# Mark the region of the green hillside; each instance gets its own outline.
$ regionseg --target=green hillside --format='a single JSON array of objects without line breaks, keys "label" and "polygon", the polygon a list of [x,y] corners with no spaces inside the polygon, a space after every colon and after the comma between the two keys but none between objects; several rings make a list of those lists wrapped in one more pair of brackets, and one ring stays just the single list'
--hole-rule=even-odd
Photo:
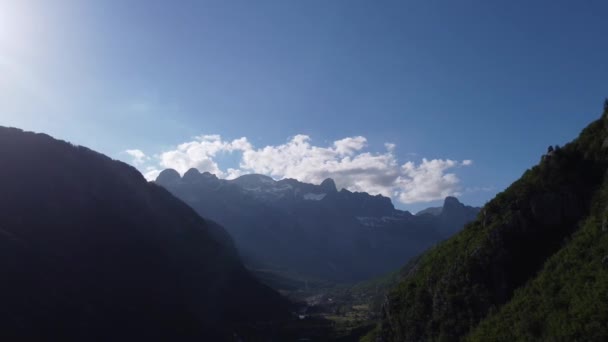
[{"label": "green hillside", "polygon": [[380,339],[388,341],[411,341],[426,340],[451,341],[465,338],[472,340],[583,340],[606,339],[608,311],[603,305],[608,299],[608,234],[606,226],[606,210],[608,203],[608,180],[605,176],[608,164],[608,112],[606,108],[602,118],[592,123],[572,142],[561,148],[552,146],[537,165],[526,171],[521,178],[487,204],[474,222],[470,224],[459,234],[426,253],[389,295],[385,305],[383,323],[376,333]]},{"label": "green hillside", "polygon": [[608,231],[606,225],[608,201],[608,180],[603,183],[600,193],[592,206],[592,213],[585,221],[580,230],[574,234],[566,246],[554,255],[546,262],[538,276],[524,286],[516,291],[511,301],[505,305],[495,314],[483,320],[468,338],[472,341],[501,340],[507,341],[520,340],[543,340],[552,339],[572,341],[608,341],[608,330],[606,326],[608,319],[608,309],[605,304],[608,299]]}]

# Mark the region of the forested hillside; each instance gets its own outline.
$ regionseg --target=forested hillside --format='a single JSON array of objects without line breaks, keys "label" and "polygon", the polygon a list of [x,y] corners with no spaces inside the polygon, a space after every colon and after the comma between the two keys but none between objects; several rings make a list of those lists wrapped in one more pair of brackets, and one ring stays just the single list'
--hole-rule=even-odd
[{"label": "forested hillside", "polygon": [[608,313],[604,306],[608,298],[608,234],[607,221],[608,111],[584,129],[578,138],[563,147],[550,147],[538,165],[526,171],[522,177],[488,203],[482,210],[478,219],[452,238],[425,253],[389,296],[384,308],[384,320],[376,336],[383,341],[456,340],[464,338],[471,340],[601,340],[606,338]]}]

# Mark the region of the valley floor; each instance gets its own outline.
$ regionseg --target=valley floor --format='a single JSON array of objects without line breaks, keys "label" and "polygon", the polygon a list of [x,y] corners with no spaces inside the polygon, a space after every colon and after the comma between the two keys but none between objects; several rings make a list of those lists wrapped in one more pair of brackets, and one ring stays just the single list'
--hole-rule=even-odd
[{"label": "valley floor", "polygon": [[261,280],[277,290],[297,305],[293,313],[294,319],[285,326],[285,336],[291,340],[300,341],[358,341],[375,327],[378,321],[381,306],[385,291],[396,279],[396,274],[390,274],[384,277],[356,284],[335,284],[325,281],[305,279],[295,276],[268,270],[252,270]]}]

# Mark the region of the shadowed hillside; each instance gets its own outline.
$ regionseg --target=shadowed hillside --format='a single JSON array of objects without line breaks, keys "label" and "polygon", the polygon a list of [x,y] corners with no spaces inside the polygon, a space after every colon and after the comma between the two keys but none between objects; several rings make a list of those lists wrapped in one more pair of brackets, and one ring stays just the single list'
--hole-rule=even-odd
[{"label": "shadowed hillside", "polygon": [[288,312],[286,302],[275,292],[253,279],[239,261],[230,237],[219,225],[206,223],[191,209],[161,187],[149,183],[133,168],[85,148],[71,145],[42,134],[25,133],[17,129],[0,128],[0,272],[0,335],[5,340],[44,340],[115,341],[231,339],[235,336],[266,336],[273,325],[269,322],[283,319]]}]

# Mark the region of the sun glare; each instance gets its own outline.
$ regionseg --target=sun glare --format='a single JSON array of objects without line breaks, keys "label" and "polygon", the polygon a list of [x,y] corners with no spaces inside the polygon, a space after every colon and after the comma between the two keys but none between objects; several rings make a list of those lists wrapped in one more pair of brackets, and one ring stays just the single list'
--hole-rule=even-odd
[{"label": "sun glare", "polygon": [[13,28],[14,24],[10,14],[8,6],[4,4],[0,4],[0,40],[4,41],[8,37],[12,35],[13,31],[12,26]]},{"label": "sun glare", "polygon": [[17,48],[23,45],[23,44],[27,38],[25,35],[27,20],[26,10],[25,6],[21,5],[15,1],[4,1],[0,0],[0,48],[3,50]]}]

